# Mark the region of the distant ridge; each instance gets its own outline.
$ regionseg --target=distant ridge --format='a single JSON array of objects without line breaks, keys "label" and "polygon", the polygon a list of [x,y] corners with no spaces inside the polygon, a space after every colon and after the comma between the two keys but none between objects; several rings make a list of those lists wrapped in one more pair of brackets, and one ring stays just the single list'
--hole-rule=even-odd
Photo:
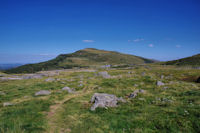
[{"label": "distant ridge", "polygon": [[102,65],[111,64],[109,65],[124,64],[137,64],[152,63],[156,61],[149,59],[148,59],[141,57],[127,54],[123,54],[118,52],[112,51],[100,50],[93,48],[87,48],[68,54],[62,54],[58,56],[54,59],[44,62],[33,64],[29,64],[25,65],[12,69],[5,71],[7,73],[32,73],[43,70],[65,69],[69,68],[78,67],[80,68],[92,66]]},{"label": "distant ridge", "polygon": [[200,54],[196,54],[198,55],[193,55],[193,56],[180,59],[171,61],[168,61],[161,64],[167,65],[171,65],[186,66],[200,66]]}]

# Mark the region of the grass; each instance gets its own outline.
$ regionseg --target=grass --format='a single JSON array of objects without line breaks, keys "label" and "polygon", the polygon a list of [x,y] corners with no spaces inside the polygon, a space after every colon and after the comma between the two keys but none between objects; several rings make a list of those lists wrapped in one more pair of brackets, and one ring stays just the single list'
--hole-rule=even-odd
[{"label": "grass", "polygon": [[[81,133],[101,133],[105,132],[112,133],[138,133],[142,132],[146,133],[153,132],[161,132],[166,133],[170,132],[175,133],[179,132],[190,133],[195,133],[200,132],[200,105],[200,84],[193,82],[193,80],[183,80],[186,78],[197,77],[200,72],[200,70],[194,69],[190,69],[186,70],[171,66],[162,67],[158,65],[146,67],[141,66],[131,69],[127,69],[123,68],[107,70],[112,77],[109,79],[104,79],[96,75],[97,72],[61,72],[59,76],[53,76],[61,81],[45,82],[46,78],[40,79],[35,79],[12,81],[0,81],[0,91],[5,93],[5,95],[0,95],[0,132],[5,133],[26,133],[39,132],[58,133],[62,132]],[[119,97],[123,97],[128,102],[124,103],[119,103],[119,107],[106,109],[98,108],[95,111],[90,111],[91,103],[89,102],[92,96],[95,92],[114,94]],[[145,90],[145,94],[139,94],[135,99],[129,99],[128,95],[136,89],[141,89]],[[38,97],[34,96],[34,93],[40,90],[50,90],[52,93],[48,96],[42,96]],[[61,91],[61,87],[69,86],[76,89],[77,94],[71,94]],[[163,86],[159,87],[155,85],[157,80],[164,82],[167,89],[163,89]],[[3,102],[10,102],[14,104],[13,106],[2,107]],[[165,75],[163,79],[161,79],[161,75]],[[79,86],[81,82],[84,86]]]}]

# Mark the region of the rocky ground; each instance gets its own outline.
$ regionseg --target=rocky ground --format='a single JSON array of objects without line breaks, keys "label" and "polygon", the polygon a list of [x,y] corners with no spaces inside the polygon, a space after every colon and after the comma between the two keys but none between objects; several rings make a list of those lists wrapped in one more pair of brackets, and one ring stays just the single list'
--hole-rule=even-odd
[{"label": "rocky ground", "polygon": [[0,74],[0,132],[5,133],[38,133],[42,132],[53,133],[100,133],[107,132],[111,133],[150,132],[183,132],[187,133],[192,132],[200,132],[200,84],[194,81],[199,81],[200,69],[180,69],[164,66],[138,66],[140,67],[119,68],[111,69],[107,68],[91,69],[45,71],[32,74],[22,74],[14,75]]}]

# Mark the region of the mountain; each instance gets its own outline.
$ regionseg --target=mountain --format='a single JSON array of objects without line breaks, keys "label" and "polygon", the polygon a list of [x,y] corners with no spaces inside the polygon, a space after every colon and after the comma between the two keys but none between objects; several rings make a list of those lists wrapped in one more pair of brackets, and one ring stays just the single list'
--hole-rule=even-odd
[{"label": "mountain", "polygon": [[25,64],[15,63],[12,63],[8,64],[0,64],[0,70],[5,70],[15,68],[23,65]]},{"label": "mountain", "polygon": [[108,65],[125,64],[137,64],[152,63],[156,61],[149,59],[147,59],[142,57],[131,55],[119,53],[120,52],[110,51],[100,50],[92,48],[85,48],[87,49],[80,50],[73,53],[67,54],[62,54],[58,56],[54,59],[44,62],[33,64],[29,64],[25,65],[12,69],[5,71],[7,73],[31,73],[43,70],[65,69],[69,68],[78,67],[80,68],[92,66],[103,65],[110,64]]},{"label": "mountain", "polygon": [[184,66],[188,66],[186,65],[191,66],[200,66],[200,54],[195,55],[193,56],[180,59],[171,61],[168,61],[161,64],[168,65],[173,65]]}]

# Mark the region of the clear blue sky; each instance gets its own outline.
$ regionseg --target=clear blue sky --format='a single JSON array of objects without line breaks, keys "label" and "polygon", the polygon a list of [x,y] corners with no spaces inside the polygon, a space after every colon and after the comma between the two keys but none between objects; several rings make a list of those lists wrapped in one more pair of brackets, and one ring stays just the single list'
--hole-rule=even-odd
[{"label": "clear blue sky", "polygon": [[80,49],[91,47],[94,48],[109,50],[113,50],[159,60],[170,60],[189,56],[200,53],[200,0],[0,0],[0,63],[29,63],[42,61],[50,59],[61,53],[70,53]]}]

